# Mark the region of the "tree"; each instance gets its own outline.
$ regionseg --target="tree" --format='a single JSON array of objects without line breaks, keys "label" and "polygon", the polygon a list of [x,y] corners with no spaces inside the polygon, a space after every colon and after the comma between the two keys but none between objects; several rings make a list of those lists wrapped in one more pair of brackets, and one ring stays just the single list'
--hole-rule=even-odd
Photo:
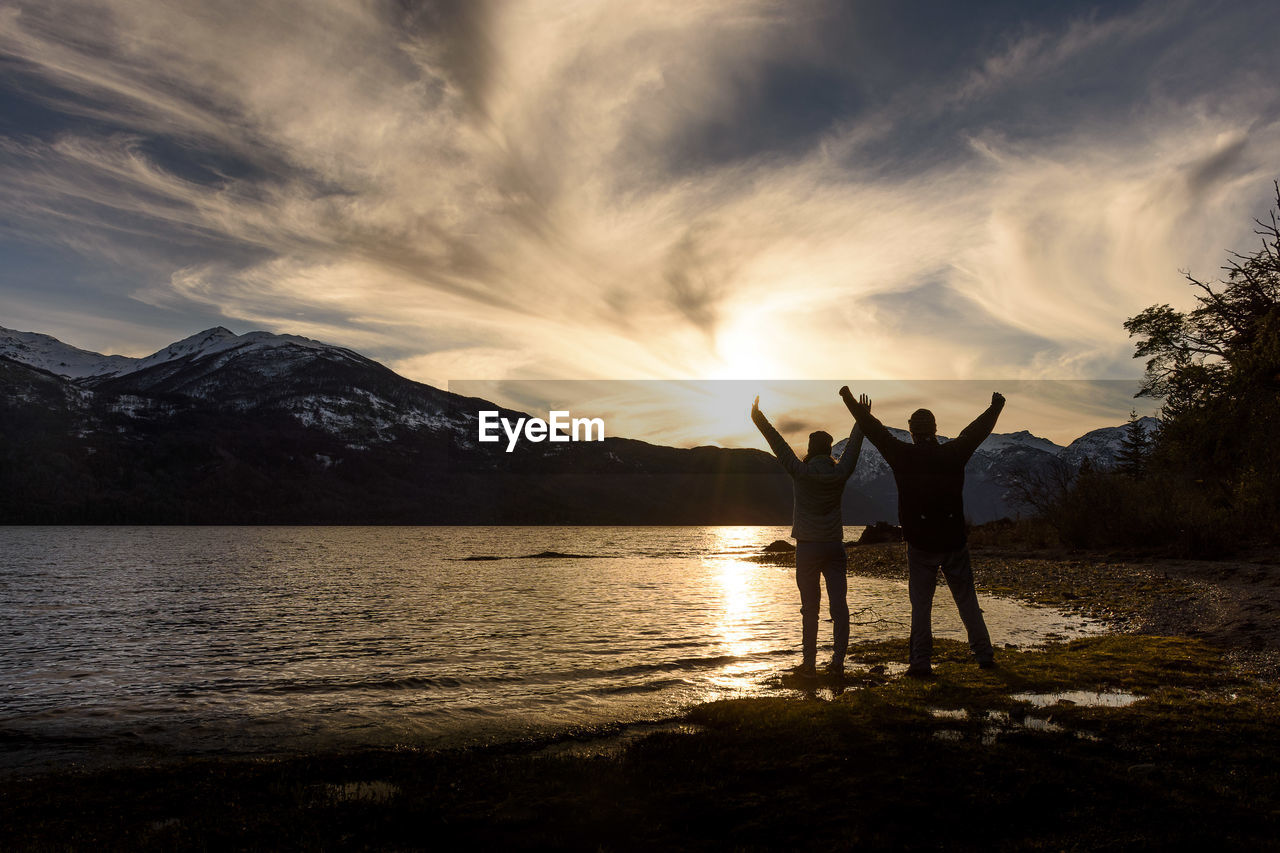
[{"label": "tree", "polygon": [[1005,489],[1015,505],[1026,509],[1039,518],[1052,519],[1057,515],[1070,492],[1078,470],[1061,459],[1054,458],[1041,462],[1016,464],[997,479]]},{"label": "tree", "polygon": [[1118,471],[1131,476],[1141,476],[1145,470],[1151,450],[1151,438],[1135,409],[1131,411],[1116,459]]},{"label": "tree", "polygon": [[1266,220],[1254,220],[1263,245],[1251,255],[1233,253],[1224,268],[1225,279],[1205,283],[1186,272],[1187,282],[1198,290],[1195,307],[1185,314],[1165,305],[1152,306],[1123,324],[1131,337],[1136,337],[1135,358],[1147,357],[1143,383],[1138,395],[1164,399],[1161,412],[1162,427],[1148,462],[1148,470],[1156,469],[1166,489],[1179,482],[1198,501],[1202,497],[1240,525],[1242,531],[1280,531],[1280,454],[1274,450],[1280,427],[1280,182],[1276,182],[1276,205]]},{"label": "tree", "polygon": [[1255,363],[1258,350],[1275,350],[1275,336],[1280,330],[1280,222],[1276,219],[1280,206],[1280,182],[1275,183],[1276,207],[1270,213],[1269,222],[1255,220],[1263,246],[1251,256],[1234,253],[1223,270],[1227,273],[1225,282],[1204,282],[1186,272],[1187,283],[1198,289],[1197,307],[1184,314],[1166,304],[1151,306],[1123,324],[1131,337],[1139,337],[1134,358],[1147,357],[1143,385],[1138,395],[1164,399],[1163,420],[1169,420],[1205,405],[1221,395],[1227,385],[1254,384],[1276,388],[1280,363]]}]

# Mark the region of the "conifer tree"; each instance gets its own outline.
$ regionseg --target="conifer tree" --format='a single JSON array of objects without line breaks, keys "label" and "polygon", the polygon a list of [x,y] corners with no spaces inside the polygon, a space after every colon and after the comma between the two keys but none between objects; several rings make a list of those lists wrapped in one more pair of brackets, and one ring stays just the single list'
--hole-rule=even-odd
[{"label": "conifer tree", "polygon": [[1131,411],[1117,456],[1117,471],[1128,475],[1138,477],[1144,474],[1151,449],[1151,440],[1136,410]]}]

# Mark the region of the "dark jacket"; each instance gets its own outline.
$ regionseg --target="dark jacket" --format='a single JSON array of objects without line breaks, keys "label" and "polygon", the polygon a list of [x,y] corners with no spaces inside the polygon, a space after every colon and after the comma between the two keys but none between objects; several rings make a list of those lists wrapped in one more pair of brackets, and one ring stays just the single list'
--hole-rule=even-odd
[{"label": "dark jacket", "polygon": [[967,541],[963,502],[964,468],[978,446],[991,434],[1003,406],[995,402],[954,439],[945,443],[930,441],[919,443],[906,442],[896,438],[869,412],[854,412],[858,424],[892,469],[898,490],[899,522],[903,529],[903,537],[909,544],[928,551],[952,551],[964,547]]},{"label": "dark jacket", "polygon": [[863,441],[863,434],[855,422],[844,451],[838,462],[829,456],[814,456],[803,462],[757,408],[753,413],[753,420],[793,481],[793,526],[791,534],[797,541],[843,542],[843,528],[841,502],[846,482],[853,472]]}]

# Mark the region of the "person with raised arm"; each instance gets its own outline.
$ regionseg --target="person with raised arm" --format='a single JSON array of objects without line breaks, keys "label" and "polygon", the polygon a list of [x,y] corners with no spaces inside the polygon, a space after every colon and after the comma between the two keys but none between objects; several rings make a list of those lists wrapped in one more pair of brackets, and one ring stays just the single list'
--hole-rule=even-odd
[{"label": "person with raised arm", "polygon": [[[756,396],[750,416],[793,482],[793,524],[791,535],[796,541],[796,580],[801,599],[802,627],[802,664],[794,671],[803,677],[815,677],[816,671],[817,634],[821,593],[820,578],[825,580],[833,629],[833,656],[825,671],[831,676],[842,677],[849,635],[849,611],[847,601],[847,554],[844,546],[841,504],[846,483],[855,468],[863,440],[862,430],[854,423],[844,450],[838,462],[832,456],[832,436],[823,430],[810,433],[807,453],[802,461],[762,413]],[[864,394],[859,404],[870,410],[871,402]]]},{"label": "person with raised arm", "polygon": [[889,464],[897,484],[899,520],[907,546],[911,620],[908,676],[927,677],[931,675],[932,638],[931,613],[939,569],[945,578],[967,632],[969,644],[981,668],[988,669],[996,666],[990,637],[977,599],[968,547],[963,501],[964,467],[979,445],[991,434],[1006,400],[1000,393],[993,393],[990,406],[953,440],[943,443],[938,442],[935,417],[929,409],[917,409],[908,420],[911,443],[895,438],[845,386],[839,394],[867,438]]}]

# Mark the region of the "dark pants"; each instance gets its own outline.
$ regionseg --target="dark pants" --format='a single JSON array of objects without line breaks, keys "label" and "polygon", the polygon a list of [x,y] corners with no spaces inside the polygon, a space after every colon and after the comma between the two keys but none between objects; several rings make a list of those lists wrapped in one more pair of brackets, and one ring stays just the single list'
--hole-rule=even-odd
[{"label": "dark pants", "polygon": [[942,571],[967,632],[970,647],[979,661],[993,660],[993,649],[976,595],[968,548],[942,552],[928,551],[908,545],[909,595],[911,604],[910,665],[914,667],[926,667],[930,665],[932,646],[931,614],[938,570]]},{"label": "dark pants", "polygon": [[803,655],[805,663],[814,663],[816,659],[817,635],[821,594],[819,576],[825,579],[829,604],[829,611],[833,622],[834,660],[843,662],[848,645],[849,631],[849,611],[846,597],[847,585],[847,555],[842,542],[823,542],[797,541],[796,554],[796,581],[801,595],[803,638]]}]

